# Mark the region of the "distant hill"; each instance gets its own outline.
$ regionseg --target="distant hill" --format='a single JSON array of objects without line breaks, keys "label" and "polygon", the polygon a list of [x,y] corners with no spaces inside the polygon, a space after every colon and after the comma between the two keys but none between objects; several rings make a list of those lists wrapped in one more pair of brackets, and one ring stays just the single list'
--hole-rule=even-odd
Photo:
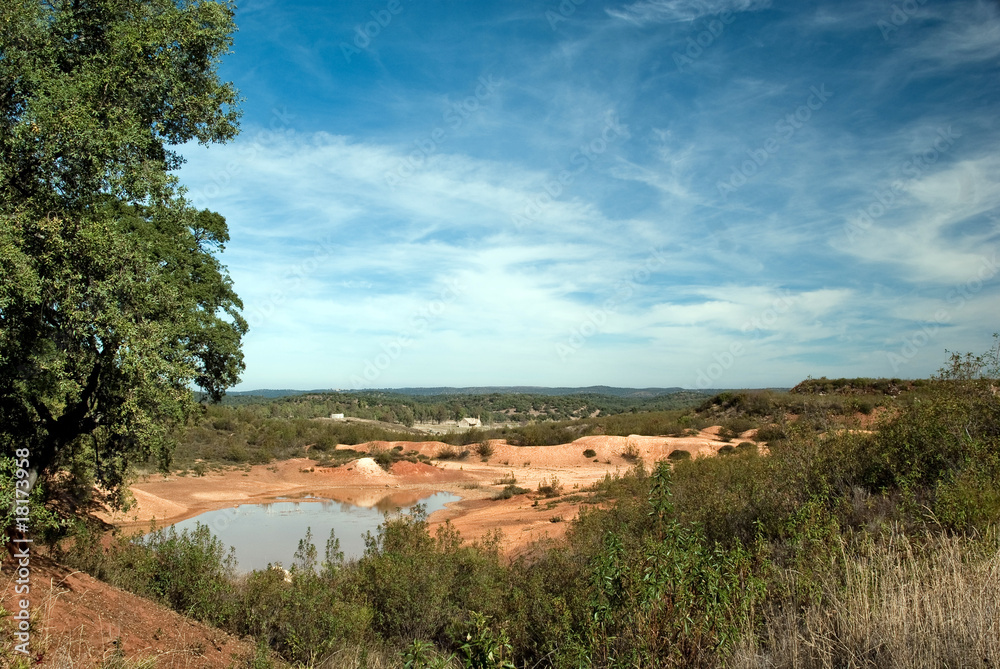
[{"label": "distant hill", "polygon": [[308,391],[288,389],[258,389],[260,390],[240,391],[227,391],[226,396],[249,396],[271,398],[275,398],[296,395],[321,392],[334,392],[330,390],[325,390],[321,391],[317,390]]},{"label": "distant hill", "polygon": [[702,392],[706,394],[712,394],[719,391],[714,390],[696,391],[678,387],[664,388],[626,388],[606,386],[571,387],[505,386],[486,386],[482,387],[435,387],[413,388],[387,388],[352,390],[335,390],[331,389],[319,390],[265,389],[245,391],[228,391],[227,396],[250,396],[272,398],[296,395],[339,392],[350,393],[381,392],[412,396],[465,395],[514,394],[526,394],[546,396],[587,395],[598,395],[623,398],[651,398],[683,392]]},{"label": "distant hill", "polygon": [[477,395],[500,394],[526,394],[548,396],[582,395],[586,394],[630,398],[653,397],[677,393],[686,390],[680,387],[668,388],[647,388],[641,389],[604,386],[574,387],[503,386],[486,386],[482,387],[444,387],[383,389],[382,391],[413,396],[434,395]]}]

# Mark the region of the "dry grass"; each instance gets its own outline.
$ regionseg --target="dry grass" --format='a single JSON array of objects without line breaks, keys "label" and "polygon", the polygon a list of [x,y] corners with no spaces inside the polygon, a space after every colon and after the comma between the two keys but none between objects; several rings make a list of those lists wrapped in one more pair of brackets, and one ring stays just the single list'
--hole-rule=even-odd
[{"label": "dry grass", "polygon": [[753,667],[837,668],[996,667],[1000,662],[1000,547],[994,530],[988,538],[974,540],[952,537],[930,538],[928,545],[917,547],[904,536],[895,535],[887,545],[870,545],[859,554],[842,553],[844,571],[839,582],[824,585],[821,599],[800,613],[785,607],[766,616],[766,631],[737,650],[727,666],[746,668]]}]

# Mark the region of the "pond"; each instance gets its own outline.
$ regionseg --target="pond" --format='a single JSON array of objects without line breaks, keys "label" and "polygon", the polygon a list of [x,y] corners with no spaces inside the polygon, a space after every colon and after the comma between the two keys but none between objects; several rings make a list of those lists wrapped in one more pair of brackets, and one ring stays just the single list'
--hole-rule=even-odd
[{"label": "pond", "polygon": [[[412,509],[414,502],[404,505],[398,503],[398,497],[386,496],[367,506],[361,506],[328,498],[320,495],[306,494],[293,499],[280,497],[269,503],[251,504],[208,512],[174,524],[176,531],[194,530],[197,523],[205,524],[227,546],[233,546],[240,571],[262,570],[270,564],[281,563],[286,569],[293,563],[298,544],[310,527],[319,558],[322,560],[330,529],[334,530],[346,559],[362,557],[365,548],[364,535],[369,532],[375,534],[385,515],[398,509],[406,512]],[[428,515],[459,499],[457,495],[442,492],[428,493],[415,502],[425,505]]]}]

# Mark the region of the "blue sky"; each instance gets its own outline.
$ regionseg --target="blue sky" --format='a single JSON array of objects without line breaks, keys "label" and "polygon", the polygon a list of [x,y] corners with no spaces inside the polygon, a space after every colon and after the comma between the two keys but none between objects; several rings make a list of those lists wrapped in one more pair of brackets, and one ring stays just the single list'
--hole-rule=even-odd
[{"label": "blue sky", "polygon": [[181,179],[194,203],[226,215],[233,236],[224,255],[252,328],[244,345],[247,367],[240,389],[478,385],[754,387],[793,385],[807,376],[925,376],[941,366],[948,350],[985,351],[997,329],[1000,270],[1000,3],[935,0],[828,2],[757,0],[524,1],[390,0],[319,2],[245,0],[236,14],[240,30],[220,72],[246,97],[241,137],[227,145],[185,146]]}]

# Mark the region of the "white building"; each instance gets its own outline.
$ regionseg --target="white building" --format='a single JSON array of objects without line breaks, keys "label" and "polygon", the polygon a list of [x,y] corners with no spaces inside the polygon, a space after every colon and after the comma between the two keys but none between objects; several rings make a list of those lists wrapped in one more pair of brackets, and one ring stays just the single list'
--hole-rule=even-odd
[{"label": "white building", "polygon": [[482,427],[481,421],[479,418],[466,417],[459,421],[459,427]]}]

